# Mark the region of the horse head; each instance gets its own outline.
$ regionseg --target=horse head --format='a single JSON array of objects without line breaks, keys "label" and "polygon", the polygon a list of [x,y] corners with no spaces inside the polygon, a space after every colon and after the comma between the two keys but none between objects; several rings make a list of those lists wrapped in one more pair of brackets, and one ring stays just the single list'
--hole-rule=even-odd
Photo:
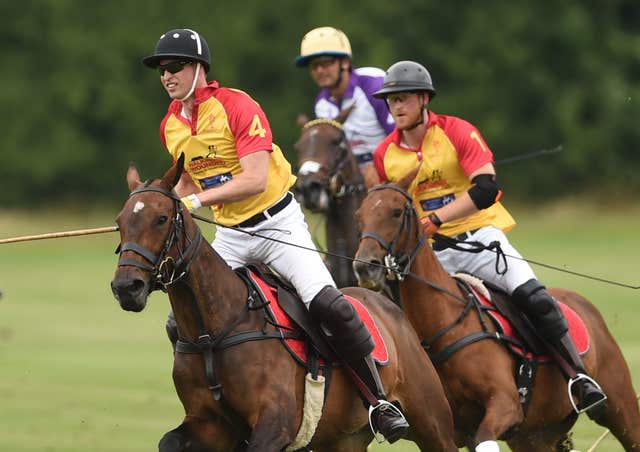
[{"label": "horse head", "polygon": [[396,184],[383,184],[372,187],[356,213],[356,217],[361,235],[359,247],[356,253],[353,267],[360,286],[376,290],[383,287],[386,279],[402,278],[402,273],[408,270],[416,254],[424,242],[425,237],[420,232],[419,220],[411,197],[406,190],[417,174],[418,168],[414,168]]},{"label": "horse head", "polygon": [[[181,155],[177,162],[168,170],[162,178],[143,183],[140,179],[137,169],[131,165],[127,173],[127,181],[131,192],[116,220],[120,234],[120,243],[116,251],[120,256],[114,278],[111,283],[112,292],[124,310],[138,312],[145,308],[148,295],[157,288],[164,289],[182,276],[181,272],[195,255],[201,237],[198,229],[173,191],[182,173],[185,157]],[[185,227],[185,218],[189,219],[189,228]]]},{"label": "horse head", "polygon": [[326,212],[329,208],[333,199],[344,195],[362,185],[361,177],[349,148],[345,134],[341,124],[337,121],[326,119],[316,119],[306,123],[303,127],[301,135],[295,145],[298,155],[298,178],[295,189],[302,204],[305,208],[313,212]]}]

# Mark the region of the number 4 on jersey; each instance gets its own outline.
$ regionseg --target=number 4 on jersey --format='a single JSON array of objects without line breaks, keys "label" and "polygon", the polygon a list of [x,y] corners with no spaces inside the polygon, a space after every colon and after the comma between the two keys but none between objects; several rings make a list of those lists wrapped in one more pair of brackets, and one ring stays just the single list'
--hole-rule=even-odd
[{"label": "number 4 on jersey", "polygon": [[262,125],[259,117],[256,113],[253,117],[253,119],[249,130],[248,135],[252,137],[258,135],[262,138],[264,138],[266,134],[266,131]]}]

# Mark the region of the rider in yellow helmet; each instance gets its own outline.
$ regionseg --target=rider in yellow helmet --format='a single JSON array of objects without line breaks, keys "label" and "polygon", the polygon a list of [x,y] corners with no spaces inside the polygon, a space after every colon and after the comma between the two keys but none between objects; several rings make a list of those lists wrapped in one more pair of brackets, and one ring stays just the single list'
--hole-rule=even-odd
[{"label": "rider in yellow helmet", "polygon": [[321,89],[316,99],[314,107],[316,118],[335,119],[342,123],[350,147],[358,162],[367,186],[375,185],[379,181],[372,162],[373,152],[380,141],[393,130],[394,124],[383,100],[374,98],[373,93],[381,88],[385,72],[378,68],[366,67],[354,69],[351,64],[352,52],[349,40],[345,33],[338,29],[326,26],[313,29],[303,37],[300,47],[300,54],[295,60],[296,67],[308,67],[312,78]]}]

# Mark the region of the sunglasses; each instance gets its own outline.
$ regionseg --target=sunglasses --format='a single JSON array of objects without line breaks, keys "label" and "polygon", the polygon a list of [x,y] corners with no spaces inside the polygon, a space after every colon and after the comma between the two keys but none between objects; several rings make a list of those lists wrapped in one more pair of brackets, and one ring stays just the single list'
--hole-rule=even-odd
[{"label": "sunglasses", "polygon": [[308,65],[311,70],[315,70],[320,67],[322,68],[326,68],[335,63],[337,59],[338,58],[332,57],[320,57],[312,60]]},{"label": "sunglasses", "polygon": [[169,71],[171,74],[175,74],[183,70],[185,66],[192,63],[191,61],[173,61],[163,65],[161,64],[156,67],[162,77],[164,75],[165,71]]}]

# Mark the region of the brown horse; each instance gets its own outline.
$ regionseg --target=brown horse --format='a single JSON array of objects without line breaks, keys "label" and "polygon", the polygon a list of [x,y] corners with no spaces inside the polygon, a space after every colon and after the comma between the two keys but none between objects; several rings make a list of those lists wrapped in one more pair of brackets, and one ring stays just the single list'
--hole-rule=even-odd
[{"label": "brown horse", "polygon": [[[386,270],[382,263],[395,263],[405,276],[400,288],[405,313],[428,348],[443,382],[454,416],[457,444],[473,450],[481,442],[505,439],[512,450],[528,452],[566,450],[559,446],[578,417],[568,398],[566,379],[555,364],[539,364],[533,392],[526,413],[521,405],[514,376],[519,361],[503,344],[496,340],[495,327],[482,309],[469,309],[468,295],[442,267],[430,246],[425,245],[412,199],[406,191],[412,177],[407,177],[396,185],[390,183],[372,188],[356,214],[363,235],[354,266],[362,286],[373,288],[379,286]],[[628,367],[618,346],[594,305],[577,293],[563,289],[549,290],[556,299],[572,308],[585,323],[590,337],[590,348],[583,357],[587,370],[601,385],[608,397],[606,410],[596,421],[610,429],[627,451],[640,450],[640,415]],[[473,341],[484,331],[489,331],[492,340]],[[451,345],[469,343],[454,351]],[[434,356],[450,355],[440,362]]]},{"label": "brown horse", "polygon": [[302,205],[309,211],[322,214],[325,218],[327,258],[326,263],[338,287],[353,286],[357,284],[351,261],[339,256],[352,257],[358,248],[359,238],[354,218],[355,212],[364,198],[366,191],[363,178],[348,144],[341,124],[337,121],[326,119],[318,119],[307,122],[303,127],[302,133],[295,145],[298,155],[298,178],[295,188]]},{"label": "brown horse", "polygon": [[[178,349],[174,356],[173,380],[186,414],[180,426],[164,435],[160,442],[160,452],[249,450],[263,452],[284,450],[295,438],[302,421],[306,368],[295,361],[282,344],[281,336],[271,322],[266,321],[267,313],[263,304],[258,306],[245,281],[203,240],[199,229],[176,195],[172,191],[183,169],[182,157],[162,178],[143,185],[135,169],[130,169],[127,179],[131,193],[117,218],[121,238],[120,259],[111,286],[123,310],[138,312],[144,309],[149,293],[159,287],[167,291],[183,342],[191,351]],[[399,308],[378,293],[355,287],[343,291],[357,299],[370,310],[389,350],[390,362],[379,371],[390,400],[400,402],[411,427],[407,438],[416,442],[422,450],[456,451],[451,413],[437,373],[422,350],[417,336]],[[331,372],[331,381],[319,423],[308,447],[316,451],[365,451],[373,437],[368,422],[368,415],[355,387],[341,366]]]}]

